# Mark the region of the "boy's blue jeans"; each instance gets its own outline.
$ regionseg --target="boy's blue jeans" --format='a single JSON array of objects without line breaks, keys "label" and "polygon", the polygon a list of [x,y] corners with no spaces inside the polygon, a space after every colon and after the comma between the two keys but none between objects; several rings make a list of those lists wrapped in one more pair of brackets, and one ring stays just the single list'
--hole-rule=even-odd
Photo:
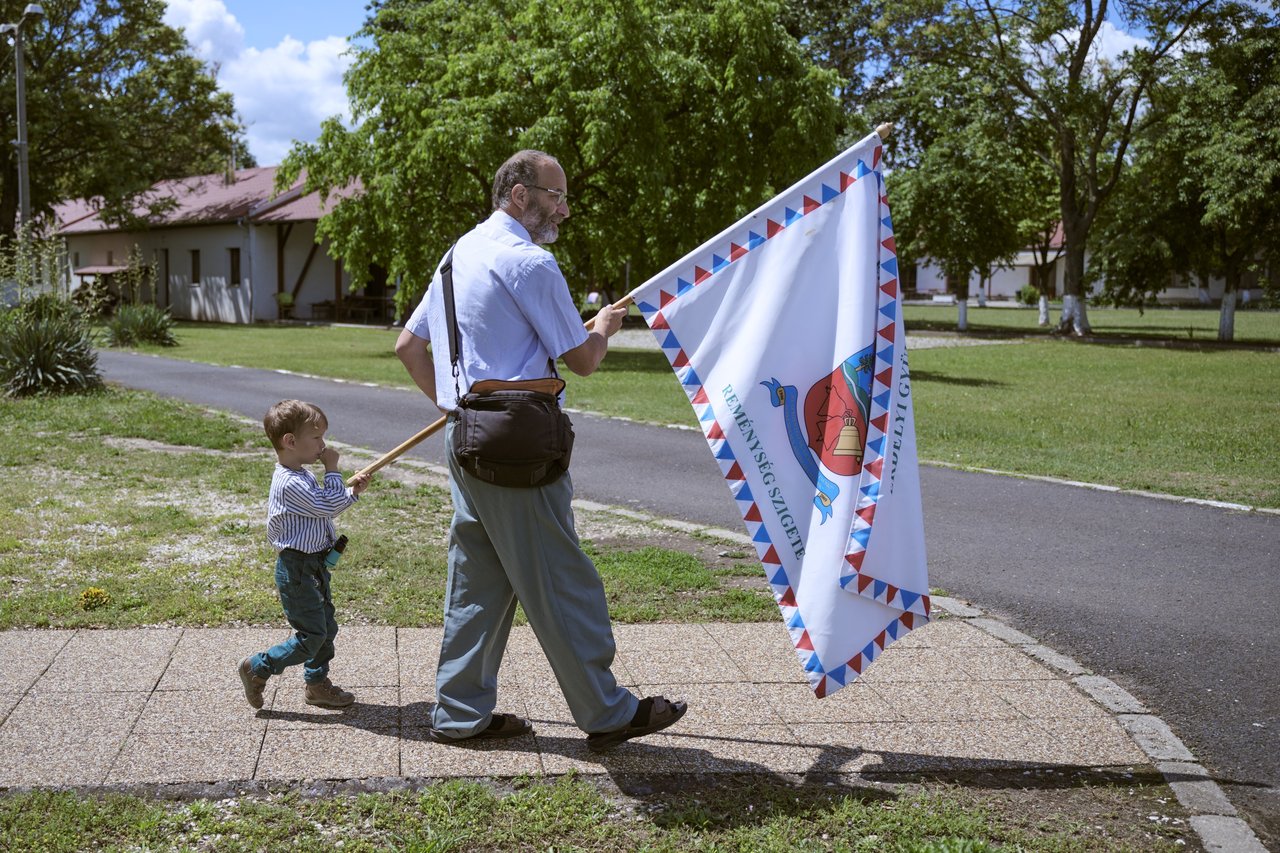
[{"label": "boy's blue jeans", "polygon": [[288,666],[304,663],[303,678],[307,684],[323,681],[327,676],[330,662],[334,655],[334,640],[339,630],[331,597],[330,573],[324,562],[327,552],[307,554],[291,549],[280,551],[275,570],[275,581],[286,618],[296,633],[264,652],[251,656],[250,665],[257,676],[280,675]]}]

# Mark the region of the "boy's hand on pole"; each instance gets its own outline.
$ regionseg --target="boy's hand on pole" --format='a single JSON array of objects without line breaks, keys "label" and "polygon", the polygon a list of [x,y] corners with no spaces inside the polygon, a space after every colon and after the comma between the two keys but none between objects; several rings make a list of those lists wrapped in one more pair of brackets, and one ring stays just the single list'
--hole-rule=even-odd
[{"label": "boy's hand on pole", "polygon": [[349,484],[354,495],[360,495],[370,484],[372,475],[368,473],[358,473],[350,480]]}]

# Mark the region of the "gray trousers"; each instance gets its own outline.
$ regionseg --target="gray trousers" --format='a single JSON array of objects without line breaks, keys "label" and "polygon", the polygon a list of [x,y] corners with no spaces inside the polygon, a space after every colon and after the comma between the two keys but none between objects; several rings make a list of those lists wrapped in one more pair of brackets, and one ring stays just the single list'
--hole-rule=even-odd
[{"label": "gray trousers", "polygon": [[[623,728],[635,714],[639,699],[618,685],[611,671],[615,648],[603,586],[596,568],[580,547],[571,511],[572,483],[567,473],[554,484],[537,488],[510,488],[491,485],[463,471],[449,453],[454,513],[450,533],[443,637],[436,683],[436,701],[431,722],[436,730],[459,737],[471,736],[487,726],[496,707],[497,677],[518,600],[557,678],[577,727],[590,734]],[[456,418],[450,417],[445,430],[446,447],[451,447]]]}]

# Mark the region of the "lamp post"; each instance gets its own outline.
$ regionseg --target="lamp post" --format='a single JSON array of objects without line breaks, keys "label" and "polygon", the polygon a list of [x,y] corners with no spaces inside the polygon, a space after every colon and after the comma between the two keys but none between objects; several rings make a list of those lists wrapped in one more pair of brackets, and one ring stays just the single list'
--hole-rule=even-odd
[{"label": "lamp post", "polygon": [[15,54],[17,101],[16,109],[17,119],[17,139],[13,142],[17,149],[18,161],[18,177],[19,211],[18,230],[19,236],[23,234],[30,221],[30,195],[28,161],[28,148],[26,136],[25,71],[23,55],[22,26],[28,18],[37,19],[44,16],[43,8],[37,4],[27,4],[21,17],[16,23],[0,24],[0,33],[12,33],[14,38]]}]

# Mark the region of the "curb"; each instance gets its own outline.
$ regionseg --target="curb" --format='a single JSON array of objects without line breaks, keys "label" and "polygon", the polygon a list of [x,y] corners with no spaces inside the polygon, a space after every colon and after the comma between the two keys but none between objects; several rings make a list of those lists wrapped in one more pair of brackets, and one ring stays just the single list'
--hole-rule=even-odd
[{"label": "curb", "polygon": [[1188,814],[1191,825],[1207,851],[1229,851],[1233,853],[1267,853],[1266,848],[1230,802],[1219,785],[1163,720],[1151,714],[1142,702],[1108,678],[1092,673],[1073,659],[1048,648],[1029,636],[985,615],[981,610],[957,599],[934,595],[931,600],[935,607],[1013,646],[1057,671],[1096,702],[1111,712],[1160,773]]}]

